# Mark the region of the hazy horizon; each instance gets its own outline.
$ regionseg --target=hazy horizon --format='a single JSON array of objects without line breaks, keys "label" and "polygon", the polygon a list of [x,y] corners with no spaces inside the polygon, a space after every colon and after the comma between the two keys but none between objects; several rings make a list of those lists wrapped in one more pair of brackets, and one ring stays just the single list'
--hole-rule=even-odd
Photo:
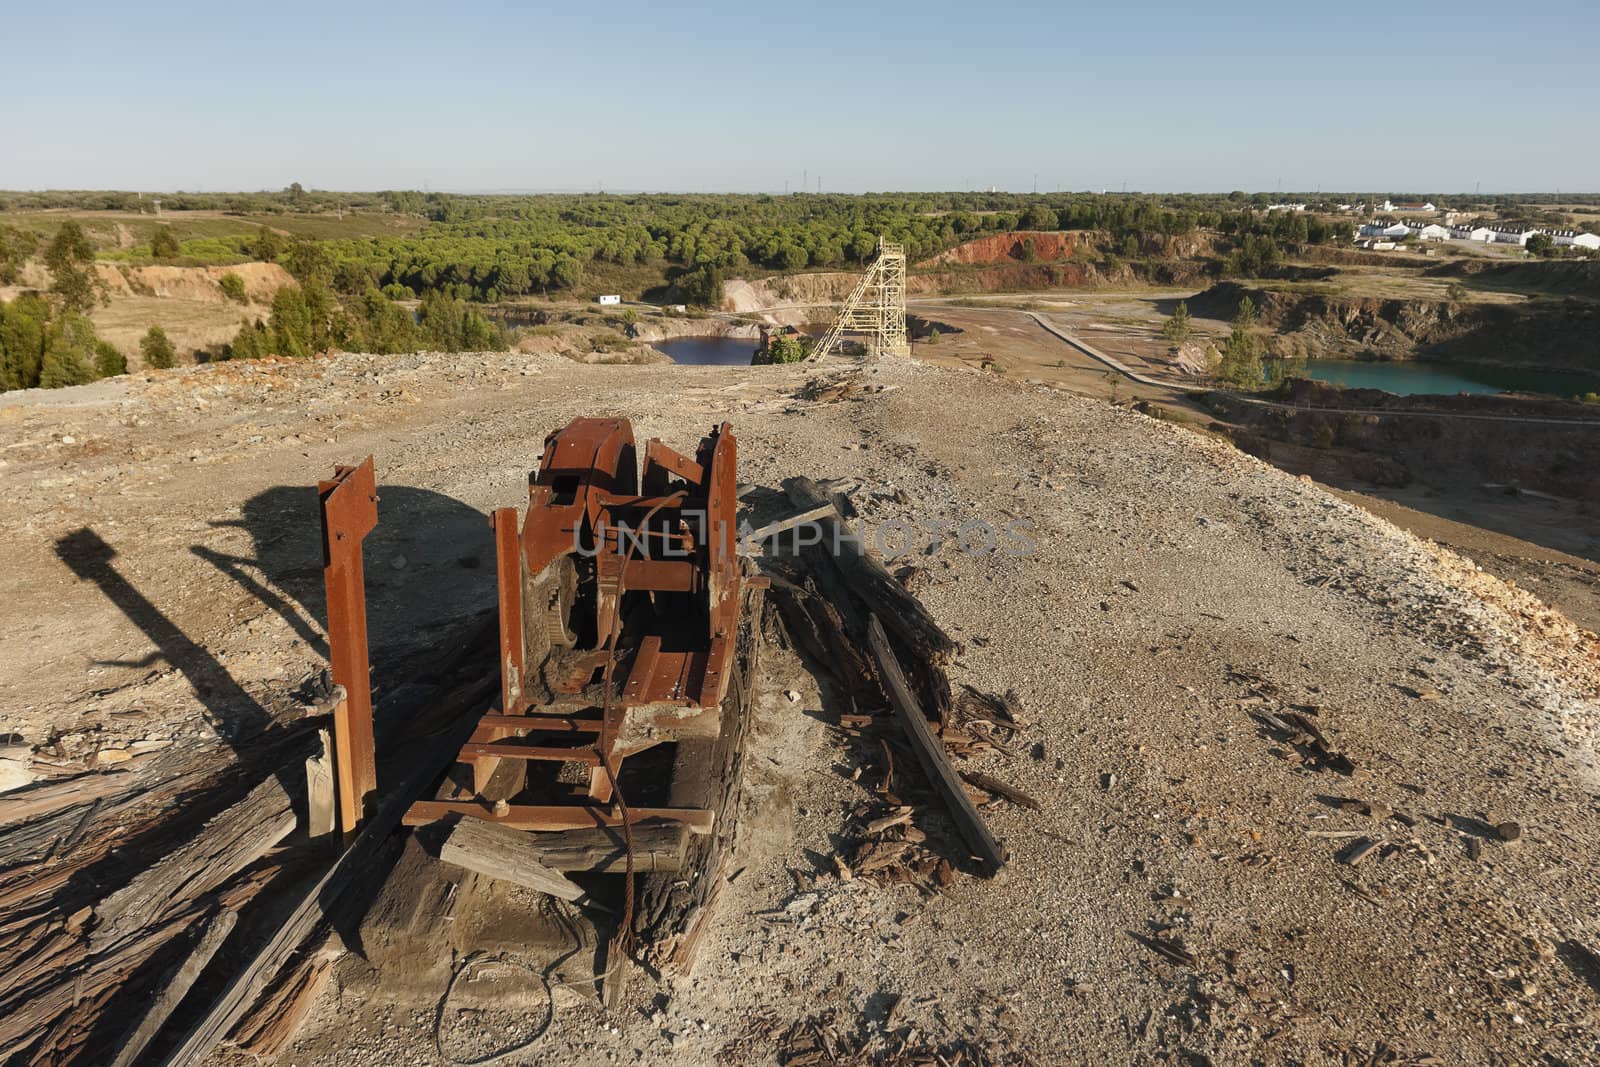
[{"label": "hazy horizon", "polygon": [[703,4],[670,8],[625,0],[603,9],[485,4],[447,12],[413,3],[333,8],[291,1],[266,18],[194,3],[15,10],[7,21],[12,40],[31,42],[0,69],[0,89],[11,102],[0,160],[0,188],[217,191],[280,189],[292,182],[327,190],[420,189],[454,192],[740,192],[827,191],[1074,191],[1211,192],[1277,190],[1550,192],[1600,187],[1600,145],[1590,132],[1600,90],[1591,55],[1598,10],[1571,0],[1506,8],[1487,30],[1460,27],[1461,8],[1432,0],[1405,6],[1368,3],[1315,15],[1248,0],[1213,9],[1150,4],[1079,10],[1028,2],[977,12],[945,2],[865,6],[824,2],[802,9]]}]

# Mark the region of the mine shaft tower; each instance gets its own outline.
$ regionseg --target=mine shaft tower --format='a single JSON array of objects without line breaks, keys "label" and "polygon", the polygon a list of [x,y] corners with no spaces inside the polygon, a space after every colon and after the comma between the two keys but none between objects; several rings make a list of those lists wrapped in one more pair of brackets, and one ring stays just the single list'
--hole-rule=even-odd
[{"label": "mine shaft tower", "polygon": [[905,312],[906,256],[903,244],[888,242],[880,237],[875,258],[846,301],[836,320],[813,352],[813,358],[825,358],[847,331],[868,333],[866,344],[869,359],[886,355],[906,357],[910,355]]}]

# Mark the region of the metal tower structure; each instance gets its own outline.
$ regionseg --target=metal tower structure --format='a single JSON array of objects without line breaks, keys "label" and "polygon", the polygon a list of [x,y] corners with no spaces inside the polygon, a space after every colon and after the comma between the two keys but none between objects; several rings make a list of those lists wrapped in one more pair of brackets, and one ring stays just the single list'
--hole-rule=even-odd
[{"label": "metal tower structure", "polygon": [[813,352],[813,358],[825,358],[846,331],[869,333],[866,343],[869,358],[887,355],[910,357],[906,323],[905,298],[906,256],[903,245],[886,241],[880,237],[876,257],[846,301],[835,322]]}]

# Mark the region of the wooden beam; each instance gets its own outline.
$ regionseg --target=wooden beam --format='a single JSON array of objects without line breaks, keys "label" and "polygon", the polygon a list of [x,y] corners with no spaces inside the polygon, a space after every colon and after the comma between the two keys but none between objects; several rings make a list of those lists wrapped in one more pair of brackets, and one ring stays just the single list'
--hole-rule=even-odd
[{"label": "wooden beam", "polygon": [[91,935],[91,944],[98,951],[149,928],[198,897],[217,888],[265,854],[294,830],[297,820],[288,797],[275,777],[267,778],[241,800],[206,823],[189,841],[141,871],[133,880],[94,906],[97,923]]},{"label": "wooden beam", "polygon": [[[298,904],[280,921],[269,941],[241,967],[207,1013],[195,1023],[163,1062],[166,1067],[192,1067],[201,1063],[247,1012],[316,927],[331,913],[348,887],[374,866],[388,837],[399,824],[411,800],[452,763],[460,743],[470,733],[471,723],[464,720],[454,731],[420,743],[409,773],[385,798],[348,847],[324,875],[305,891]],[[458,703],[445,706],[464,711],[483,694],[477,679],[453,696]]]},{"label": "wooden beam", "polygon": [[314,841],[334,832],[337,820],[337,791],[330,730],[322,729],[318,731],[319,749],[306,761],[307,791],[307,837]]},{"label": "wooden beam", "polygon": [[[557,871],[620,874],[627,870],[625,841],[619,828],[595,828],[552,833],[523,835],[533,853],[545,866]],[[680,823],[641,824],[632,828],[633,868],[636,872],[676,873],[682,868],[689,831]]]},{"label": "wooden beam", "polygon": [[755,544],[775,535],[809,522],[819,522],[834,515],[836,511],[835,506],[830,502],[820,504],[783,519],[769,523],[744,535],[743,540],[749,544]]},{"label": "wooden beam", "polygon": [[998,871],[1006,862],[1006,852],[989,831],[912,693],[877,615],[871,615],[868,624],[869,642],[892,706],[930,782],[940,796],[972,853],[982,860],[989,874]]},{"label": "wooden beam", "polygon": [[[0,797],[0,828],[61,810],[134,789],[138,781],[137,776],[125,770],[133,761],[125,761],[119,770],[85,774],[62,780],[38,784]],[[147,756],[134,759],[144,760]]]},{"label": "wooden beam", "polygon": [[533,846],[533,835],[477,819],[463,819],[452,827],[441,848],[440,860],[471,871],[548,894],[567,901],[578,901],[586,895],[585,889],[543,863]]},{"label": "wooden beam", "polygon": [[235,911],[223,909],[205,921],[197,941],[178,970],[158,992],[123,1041],[121,1048],[110,1067],[128,1067],[135,1062],[149,1043],[157,1034],[235,927],[238,917]]},{"label": "wooden beam", "polygon": [[[515,829],[533,831],[559,831],[623,825],[622,815],[607,808],[572,805],[510,805],[503,815],[497,815],[494,810],[476,801],[419,801],[412,804],[403,819],[404,825],[415,827],[431,824],[450,816],[466,816],[485,820]],[[662,819],[682,823],[693,833],[702,834],[711,833],[715,814],[709,810],[692,808],[648,808],[630,807],[628,822],[635,824],[651,819]]]},{"label": "wooden beam", "polygon": [[[881,561],[868,553],[861,537],[836,510],[821,521],[825,531],[821,547],[847,579],[850,590],[904,640],[910,649],[937,664],[945,664],[958,652],[959,646],[948,636],[918,599],[892,575]],[[817,483],[803,476],[784,480],[784,488],[792,503],[809,509],[832,503]]]}]

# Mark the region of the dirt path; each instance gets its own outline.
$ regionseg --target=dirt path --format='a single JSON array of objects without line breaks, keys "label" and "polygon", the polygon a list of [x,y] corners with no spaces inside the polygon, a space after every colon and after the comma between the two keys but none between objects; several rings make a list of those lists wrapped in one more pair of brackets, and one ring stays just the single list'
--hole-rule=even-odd
[{"label": "dirt path", "polygon": [[[143,740],[197,743],[280,706],[321,657],[313,483],[336,463],[376,455],[382,522],[367,553],[376,652],[392,658],[491,598],[486,511],[518,502],[545,433],[579,413],[629,416],[639,436],[683,444],[726,417],[739,435],[741,480],[774,487],[786,475],[850,479],[868,527],[1021,523],[1032,549],[971,556],[952,543],[916,553],[919,593],[965,648],[951,679],[994,693],[1013,689],[1028,719],[1022,744],[968,764],[1028,791],[1043,808],[989,810],[1015,861],[1002,880],[959,879],[937,896],[838,879],[831,859],[848,812],[868,796],[851,772],[873,760],[826,725],[837,710],[790,654],[768,656],[737,858],[694,977],[665,987],[635,975],[624,1010],[605,1015],[581,992],[552,991],[554,1018],[526,1062],[771,1063],[790,1024],[821,1015],[874,1050],[907,1026],[925,1046],[996,1042],[1040,1062],[1362,1063],[1379,1047],[1454,1064],[1593,1061],[1600,1057],[1600,981],[1571,944],[1599,944],[1600,645],[1533,597],[1337,498],[1208,439],[1107,404],[986,374],[909,364],[780,368],[594,367],[534,355],[344,357],[296,364],[225,364],[0,399],[3,547],[0,692],[12,728],[66,763]],[[404,997],[377,997],[348,960],[284,1063],[437,1062],[432,1032],[441,985],[422,982]],[[1251,715],[1301,710],[1354,765],[1351,776],[1329,769]],[[114,552],[120,587],[78,581],[71,562],[92,543]],[[849,398],[822,404],[796,398],[808,378],[857,377]],[[1333,804],[1340,796],[1389,806],[1415,823],[1363,816]],[[1360,867],[1338,862],[1355,837],[1383,843]],[[1177,941],[1193,959],[1172,963],[1139,938]],[[915,823],[940,841],[949,829],[937,812],[919,808]],[[1513,844],[1489,828],[1511,820],[1522,828]]]}]

